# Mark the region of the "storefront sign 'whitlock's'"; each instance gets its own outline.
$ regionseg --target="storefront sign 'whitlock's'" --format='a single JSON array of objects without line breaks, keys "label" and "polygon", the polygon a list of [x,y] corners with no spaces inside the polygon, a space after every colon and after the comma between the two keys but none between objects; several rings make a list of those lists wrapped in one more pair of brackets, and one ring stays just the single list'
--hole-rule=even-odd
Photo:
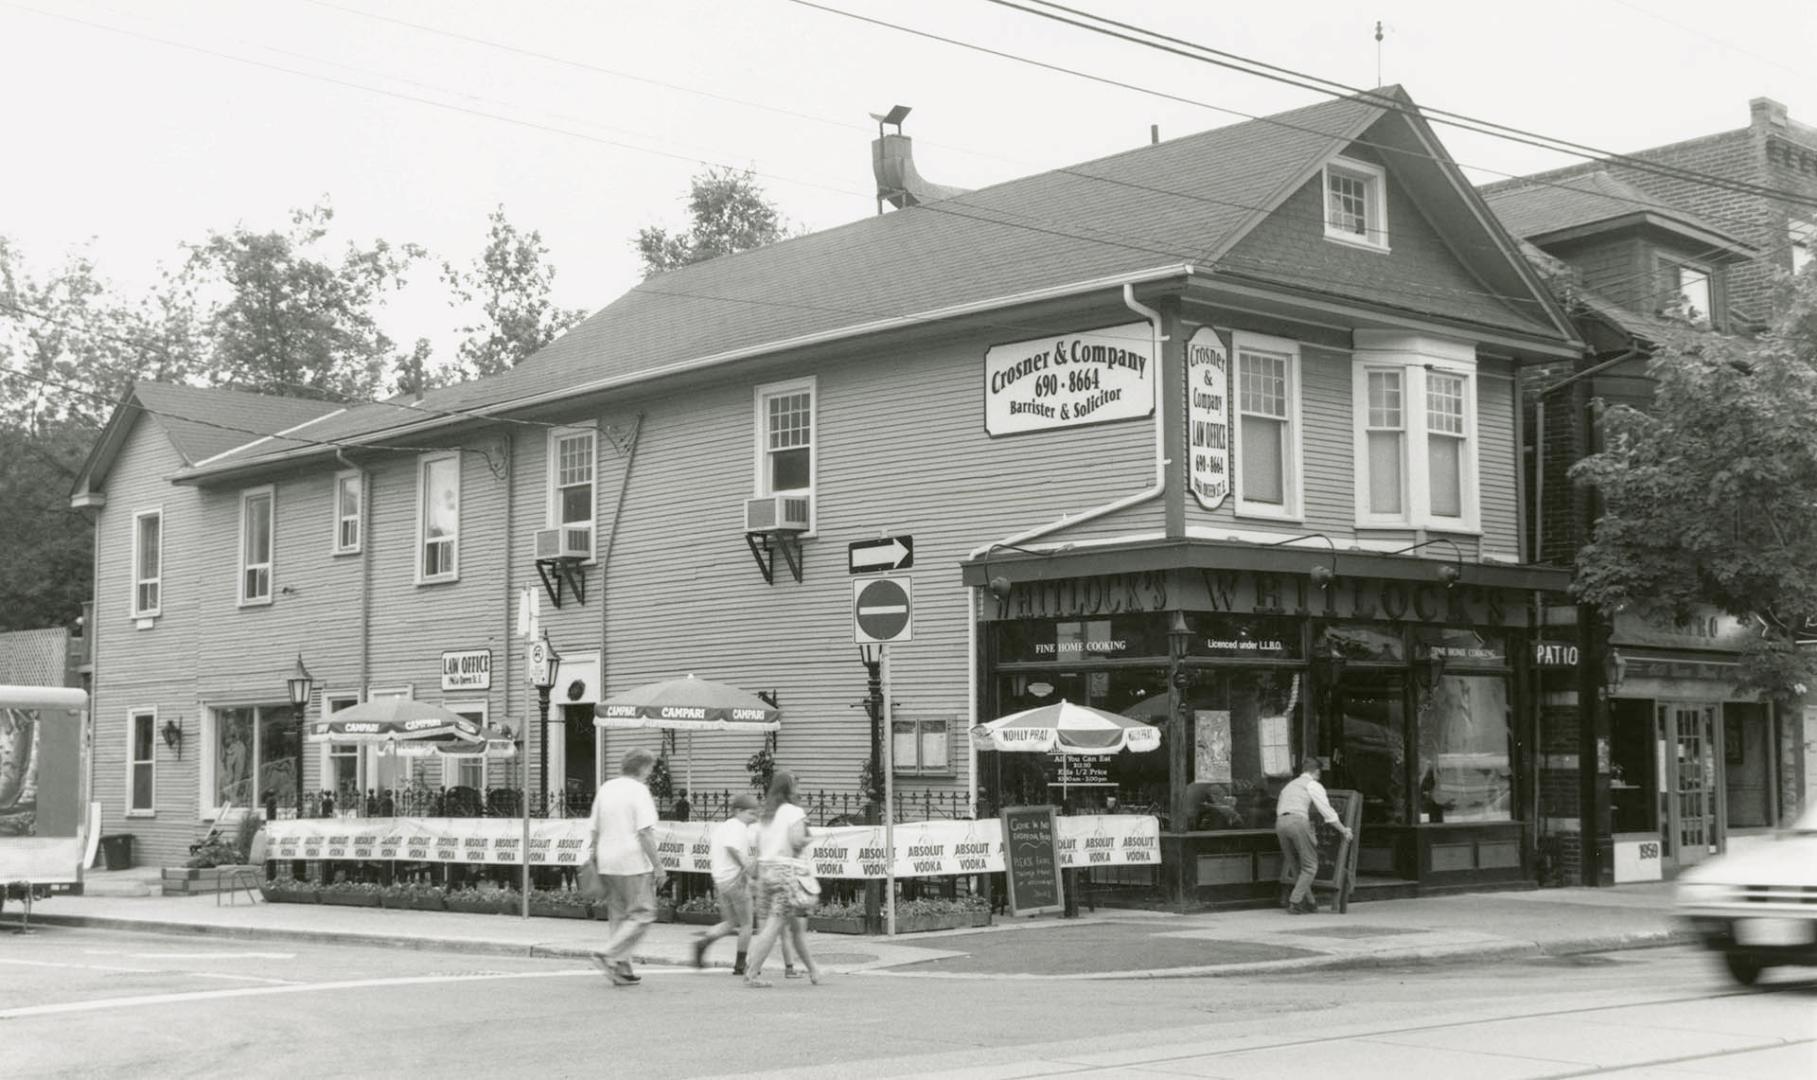
[{"label": "storefront sign 'whitlock's'", "polygon": [[1372,578],[1340,578],[1322,590],[1306,575],[1259,571],[1175,569],[1014,583],[1009,594],[985,606],[986,620],[1073,619],[1164,612],[1172,610],[1498,627],[1525,626],[1528,612],[1518,591],[1483,586]]},{"label": "storefront sign 'whitlock's'", "polygon": [[1152,415],[1154,367],[1150,326],[1137,323],[995,346],[986,351],[984,377],[986,430],[992,436],[1062,428]]},{"label": "storefront sign 'whitlock's'", "polygon": [[1206,510],[1216,510],[1230,493],[1229,454],[1230,407],[1228,391],[1228,355],[1216,332],[1209,328],[1200,328],[1187,345],[1190,447],[1189,469],[1190,487],[1199,504]]}]

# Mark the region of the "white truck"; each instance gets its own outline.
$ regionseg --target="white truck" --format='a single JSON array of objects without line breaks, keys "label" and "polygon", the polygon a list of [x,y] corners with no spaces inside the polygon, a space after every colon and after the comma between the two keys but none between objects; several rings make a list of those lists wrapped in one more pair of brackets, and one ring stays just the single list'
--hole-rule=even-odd
[{"label": "white truck", "polygon": [[88,786],[88,695],[82,690],[58,687],[0,686],[0,909],[8,899],[23,901],[28,920],[31,900],[81,887],[83,868],[92,856]]}]

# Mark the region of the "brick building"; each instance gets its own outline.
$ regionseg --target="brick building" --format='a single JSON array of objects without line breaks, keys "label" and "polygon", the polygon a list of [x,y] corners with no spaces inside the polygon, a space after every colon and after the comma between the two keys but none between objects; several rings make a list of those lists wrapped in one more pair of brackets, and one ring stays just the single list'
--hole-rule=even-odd
[{"label": "brick building", "polygon": [[[1666,335],[1689,331],[1748,334],[1769,320],[1779,280],[1808,263],[1817,208],[1742,188],[1751,184],[1817,200],[1817,130],[1791,120],[1776,101],[1755,99],[1749,127],[1483,187],[1486,200],[1567,302],[1589,350],[1577,363],[1537,366],[1523,373],[1530,539],[1537,561],[1568,567],[1596,520],[1593,494],[1568,481],[1569,466],[1599,448],[1596,409],[1612,402],[1644,408],[1653,394],[1646,364]],[[1559,607],[1548,613],[1559,638],[1577,647],[1578,665],[1542,672],[1540,789],[1542,842],[1565,879],[1605,884],[1671,874],[1703,857],[1765,834],[1808,801],[1810,732],[1801,717],[1734,689],[1733,669],[1747,631],[1735,618],[1708,609],[1681,626],[1659,626],[1589,608]]]}]

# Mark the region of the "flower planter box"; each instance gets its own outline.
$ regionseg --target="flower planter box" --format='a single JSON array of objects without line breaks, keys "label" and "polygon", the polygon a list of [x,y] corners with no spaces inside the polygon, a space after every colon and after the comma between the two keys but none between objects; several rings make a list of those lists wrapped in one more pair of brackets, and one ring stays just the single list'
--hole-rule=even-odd
[{"label": "flower planter box", "polygon": [[966,911],[927,915],[898,916],[896,928],[899,934],[980,927],[992,925],[989,911]]},{"label": "flower planter box", "polygon": [[424,896],[389,896],[381,894],[381,906],[387,909],[441,911],[446,910],[443,898],[440,894]]},{"label": "flower planter box", "polygon": [[318,893],[313,890],[275,889],[266,885],[259,890],[266,901],[272,903],[290,903],[313,904],[318,903]]},{"label": "flower planter box", "polygon": [[689,911],[685,912],[674,912],[674,922],[687,925],[710,926],[715,925],[721,920],[718,911],[711,912]]},{"label": "flower planter box", "polygon": [[161,869],[161,895],[188,895],[209,894],[233,889],[237,882],[264,881],[264,866],[253,864],[230,864],[206,868],[168,867]]},{"label": "flower planter box", "polygon": [[507,914],[517,910],[516,902],[498,899],[466,899],[446,898],[445,909],[450,911],[479,914]]},{"label": "flower planter box", "polygon": [[541,902],[533,899],[530,904],[530,914],[534,916],[558,918],[585,919],[589,918],[590,912],[589,907],[584,904],[576,906]]},{"label": "flower planter box", "polygon": [[379,907],[381,902],[380,895],[376,892],[340,892],[325,890],[318,894],[320,903],[332,905],[364,907]]},{"label": "flower planter box", "polygon": [[865,919],[861,916],[824,916],[808,915],[806,924],[810,930],[822,933],[861,935],[865,933]]}]

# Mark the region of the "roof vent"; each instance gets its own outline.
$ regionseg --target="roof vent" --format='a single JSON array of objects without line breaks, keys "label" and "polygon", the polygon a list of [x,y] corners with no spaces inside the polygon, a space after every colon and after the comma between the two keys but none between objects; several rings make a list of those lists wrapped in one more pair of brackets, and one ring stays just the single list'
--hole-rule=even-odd
[{"label": "roof vent", "polygon": [[[873,169],[877,185],[878,213],[882,214],[885,201],[899,209],[963,194],[966,189],[932,183],[919,176],[912,157],[912,140],[901,133],[901,124],[911,110],[909,106],[895,105],[886,114],[870,114],[878,123],[879,136],[872,144]],[[896,129],[892,134],[885,131],[886,124]]]}]

